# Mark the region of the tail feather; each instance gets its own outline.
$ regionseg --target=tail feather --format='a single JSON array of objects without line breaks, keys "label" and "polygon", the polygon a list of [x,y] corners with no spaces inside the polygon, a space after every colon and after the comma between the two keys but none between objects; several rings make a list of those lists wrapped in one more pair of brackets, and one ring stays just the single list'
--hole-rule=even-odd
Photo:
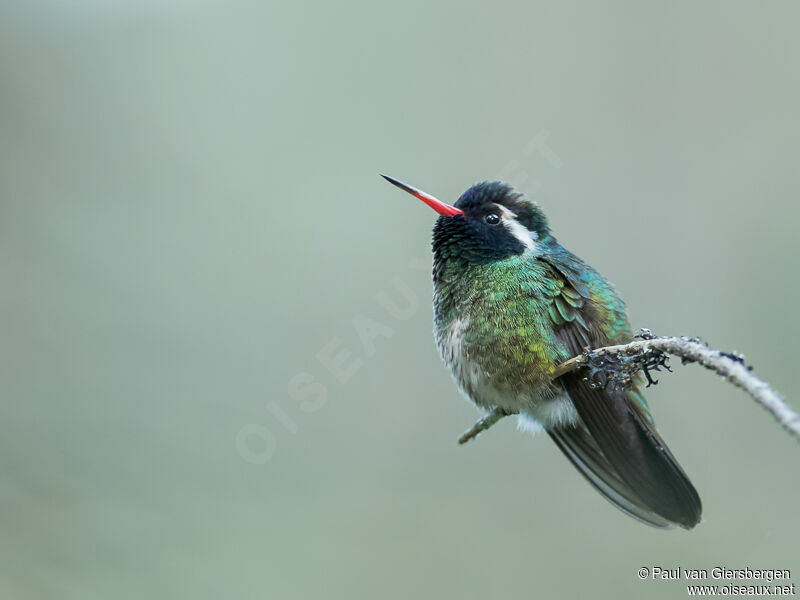
[{"label": "tail feather", "polygon": [[667,529],[674,527],[673,523],[654,512],[638,498],[633,490],[623,482],[599,450],[583,426],[565,429],[549,430],[549,434],[559,448],[576,468],[601,495],[624,513],[650,526]]},{"label": "tail feather", "polygon": [[702,505],[696,490],[652,424],[644,415],[629,392],[595,389],[580,377],[576,375],[562,378],[566,390],[574,403],[583,425],[551,431],[551,436],[559,447],[584,476],[609,500],[628,514],[657,527],[664,527],[674,524],[691,530],[701,519]]}]

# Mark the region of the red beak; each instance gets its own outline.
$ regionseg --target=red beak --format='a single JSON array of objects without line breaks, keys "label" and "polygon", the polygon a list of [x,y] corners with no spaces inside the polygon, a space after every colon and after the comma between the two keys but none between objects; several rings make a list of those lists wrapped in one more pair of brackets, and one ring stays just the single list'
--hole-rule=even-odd
[{"label": "red beak", "polygon": [[432,196],[407,184],[389,176],[381,174],[381,176],[392,184],[409,193],[425,203],[442,216],[452,217],[459,215],[463,216],[465,212],[451,205],[444,203]]}]

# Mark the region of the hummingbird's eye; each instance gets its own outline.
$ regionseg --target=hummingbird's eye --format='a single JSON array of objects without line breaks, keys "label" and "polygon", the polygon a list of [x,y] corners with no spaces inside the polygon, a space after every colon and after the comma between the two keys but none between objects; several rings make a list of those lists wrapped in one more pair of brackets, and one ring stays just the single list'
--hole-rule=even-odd
[{"label": "hummingbird's eye", "polygon": [[501,220],[499,215],[495,213],[490,213],[484,217],[484,220],[487,224],[492,225],[496,225],[501,222],[499,221]]}]

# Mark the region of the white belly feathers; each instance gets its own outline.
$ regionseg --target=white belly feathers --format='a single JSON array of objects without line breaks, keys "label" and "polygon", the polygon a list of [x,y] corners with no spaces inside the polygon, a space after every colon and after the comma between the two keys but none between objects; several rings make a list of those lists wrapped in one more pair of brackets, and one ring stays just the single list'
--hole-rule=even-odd
[{"label": "white belly feathers", "polygon": [[572,402],[565,393],[552,398],[544,397],[540,390],[532,389],[523,393],[515,392],[496,382],[486,375],[480,365],[465,355],[463,344],[464,335],[469,325],[469,318],[465,316],[454,319],[446,329],[437,329],[436,333],[437,345],[443,360],[450,368],[453,377],[462,393],[472,402],[482,408],[488,410],[499,407],[511,412],[520,414],[518,423],[520,428],[532,432],[562,426],[574,425],[579,421],[577,413]]}]

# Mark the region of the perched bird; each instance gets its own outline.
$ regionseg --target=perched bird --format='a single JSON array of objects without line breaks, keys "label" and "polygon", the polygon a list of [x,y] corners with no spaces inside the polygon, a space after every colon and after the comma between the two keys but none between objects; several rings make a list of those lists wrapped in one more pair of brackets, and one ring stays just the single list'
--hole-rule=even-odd
[{"label": "perched bird", "polygon": [[385,174],[383,178],[426,203],[440,215],[433,229],[434,324],[437,347],[464,395],[487,412],[497,408],[519,416],[521,426],[531,430],[544,429],[569,460],[600,493],[623,512],[647,524],[664,529],[677,525],[690,530],[700,521],[702,508],[698,493],[658,433],[638,381],[628,388],[591,385],[580,371],[552,379],[557,365],[589,348],[596,348],[633,341],[625,306],[612,285],[593,268],[558,244],[540,207],[507,184],[495,181],[476,184],[463,193],[453,206]]}]

